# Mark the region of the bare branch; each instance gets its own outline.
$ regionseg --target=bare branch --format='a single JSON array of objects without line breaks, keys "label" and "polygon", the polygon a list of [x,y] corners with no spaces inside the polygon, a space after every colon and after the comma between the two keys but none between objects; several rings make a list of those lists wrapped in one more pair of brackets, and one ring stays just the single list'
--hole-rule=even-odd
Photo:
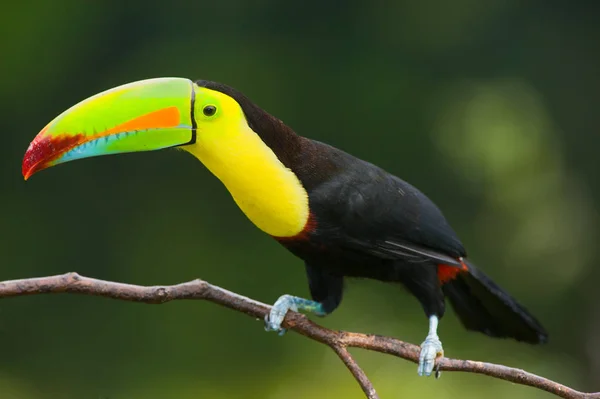
[{"label": "bare branch", "polygon": [[[76,273],[69,273],[62,275],[0,282],[0,298],[52,293],[74,293],[153,304],[159,304],[174,300],[191,299],[207,300],[262,320],[269,313],[271,306],[262,303],[210,284],[202,280],[197,280],[170,286],[141,286],[107,281],[80,276]],[[372,384],[347,350],[350,347],[354,347],[384,353],[417,363],[420,347],[390,337],[330,330],[312,322],[305,316],[299,313],[289,311],[282,326],[332,348],[353,374],[368,398],[378,398]],[[468,360],[442,358],[437,361],[440,370],[468,372],[480,374],[540,389],[566,399],[600,399],[600,393],[584,393],[523,370],[495,364]]]},{"label": "bare branch", "polygon": [[374,388],[372,384],[364,372],[356,362],[349,352],[345,346],[339,344],[335,344],[330,347],[338,354],[338,355],[353,375],[361,387],[368,399],[380,399]]}]

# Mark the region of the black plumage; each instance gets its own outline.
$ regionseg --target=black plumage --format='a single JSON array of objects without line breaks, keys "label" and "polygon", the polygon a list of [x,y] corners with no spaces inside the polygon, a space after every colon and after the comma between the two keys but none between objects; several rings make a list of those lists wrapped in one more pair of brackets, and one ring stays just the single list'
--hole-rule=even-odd
[{"label": "black plumage", "polygon": [[327,313],[331,312],[341,303],[344,277],[359,277],[403,284],[420,302],[427,316],[435,315],[441,318],[445,311],[445,297],[448,298],[459,318],[467,329],[479,331],[491,336],[512,338],[532,343],[544,342],[548,338],[545,330],[531,314],[466,259],[466,252],[460,240],[436,205],[420,191],[408,183],[376,166],[329,145],[300,136],[278,119],[264,111],[238,91],[222,84],[198,80],[197,85],[222,92],[234,98],[242,107],[249,125],[273,151],[284,165],[295,173],[308,193],[311,218],[304,231],[296,237],[276,239],[294,254],[305,261],[311,294],[314,300],[322,303]]}]

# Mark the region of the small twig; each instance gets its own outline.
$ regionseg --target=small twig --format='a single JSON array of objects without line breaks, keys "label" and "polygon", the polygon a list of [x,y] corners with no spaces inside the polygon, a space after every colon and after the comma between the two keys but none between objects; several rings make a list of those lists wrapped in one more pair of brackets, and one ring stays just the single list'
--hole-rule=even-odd
[{"label": "small twig", "polygon": [[356,362],[349,352],[345,346],[338,344],[332,344],[331,347],[336,353],[344,363],[357,381],[361,387],[368,399],[380,399],[374,388],[373,385],[364,372]]},{"label": "small twig", "polygon": [[[0,282],[0,298],[49,293],[72,293],[99,296],[122,300],[158,304],[173,300],[192,299],[207,300],[262,320],[269,313],[271,306],[262,303],[210,284],[202,280],[197,280],[170,286],[141,286],[107,281],[80,276],[76,273],[68,273],[63,275]],[[284,327],[328,346],[334,350],[352,373],[369,399],[378,397],[370,381],[348,352],[347,348],[354,347],[388,354],[417,363],[420,347],[390,337],[330,330],[312,322],[305,316],[296,312],[288,312],[283,324]],[[566,399],[600,399],[600,393],[584,393],[526,371],[501,365],[468,360],[442,358],[437,360],[440,370],[468,372],[488,375],[492,377],[540,389]]]}]

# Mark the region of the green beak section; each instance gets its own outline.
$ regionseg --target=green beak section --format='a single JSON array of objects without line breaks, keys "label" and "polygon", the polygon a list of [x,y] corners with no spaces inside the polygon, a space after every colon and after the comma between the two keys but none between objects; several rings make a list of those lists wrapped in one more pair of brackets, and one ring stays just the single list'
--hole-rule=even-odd
[{"label": "green beak section", "polygon": [[193,119],[194,84],[191,80],[182,78],[157,78],[126,84],[95,95],[75,105],[51,121],[32,141],[23,159],[22,170],[25,179],[43,169],[65,162],[89,157],[121,153],[156,150],[193,143],[195,139],[195,123]]}]

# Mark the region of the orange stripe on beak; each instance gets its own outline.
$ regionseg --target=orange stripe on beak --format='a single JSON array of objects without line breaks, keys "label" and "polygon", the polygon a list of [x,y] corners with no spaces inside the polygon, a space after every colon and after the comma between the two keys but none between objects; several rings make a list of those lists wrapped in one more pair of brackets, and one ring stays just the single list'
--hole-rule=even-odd
[{"label": "orange stripe on beak", "polygon": [[178,108],[173,106],[148,113],[102,132],[93,137],[97,138],[120,132],[127,132],[139,130],[144,130],[152,128],[165,128],[174,127],[178,125],[180,121],[180,116]]}]

